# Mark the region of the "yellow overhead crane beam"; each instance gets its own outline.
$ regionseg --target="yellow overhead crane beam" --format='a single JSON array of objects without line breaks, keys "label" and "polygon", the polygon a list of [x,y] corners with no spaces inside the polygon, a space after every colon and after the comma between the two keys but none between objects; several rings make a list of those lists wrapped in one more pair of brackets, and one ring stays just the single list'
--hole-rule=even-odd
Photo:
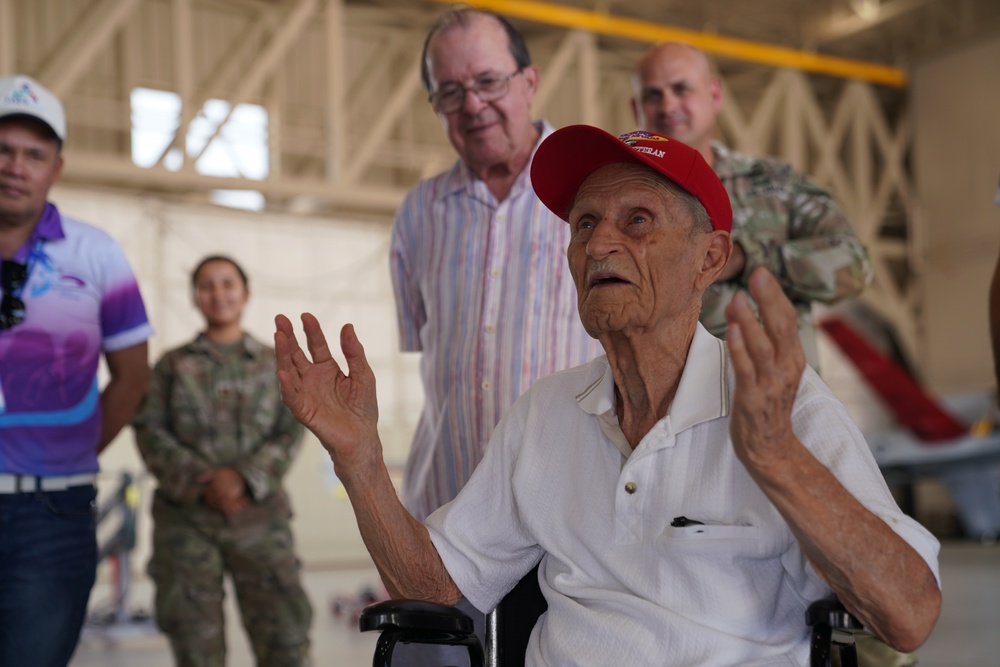
[{"label": "yellow overhead crane beam", "polygon": [[668,26],[640,20],[618,17],[603,13],[532,0],[435,0],[445,4],[464,4],[505,15],[572,29],[582,30],[604,35],[651,43],[666,41],[687,43],[709,53],[724,57],[838,77],[863,80],[873,83],[901,88],[906,86],[908,78],[905,71],[894,67],[832,56]]}]

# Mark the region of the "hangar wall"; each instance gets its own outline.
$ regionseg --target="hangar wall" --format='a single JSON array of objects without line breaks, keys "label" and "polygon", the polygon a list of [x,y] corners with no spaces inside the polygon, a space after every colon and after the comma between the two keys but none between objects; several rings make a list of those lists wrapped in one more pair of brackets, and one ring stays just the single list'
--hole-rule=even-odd
[{"label": "hangar wall", "polygon": [[929,384],[940,392],[995,388],[989,339],[988,304],[989,284],[1000,246],[1000,206],[993,204],[1000,177],[1000,76],[996,70],[1000,59],[1000,38],[976,43],[915,68],[912,89],[912,107],[915,126],[915,177],[925,216],[921,225],[927,234],[922,322],[926,357],[921,364]]}]

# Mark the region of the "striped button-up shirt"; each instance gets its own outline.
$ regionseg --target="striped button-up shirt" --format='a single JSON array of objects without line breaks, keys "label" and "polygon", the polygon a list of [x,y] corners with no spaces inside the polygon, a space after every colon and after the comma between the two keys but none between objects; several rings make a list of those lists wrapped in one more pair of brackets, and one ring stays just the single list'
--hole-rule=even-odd
[{"label": "striped button-up shirt", "polygon": [[[391,264],[402,350],[423,352],[420,367],[426,400],[405,468],[402,494],[405,505],[419,520],[457,495],[480,460],[495,425],[506,410],[539,377],[586,362],[602,352],[600,344],[586,333],[579,320],[575,288],[565,256],[569,238],[568,225],[550,212],[535,196],[529,180],[530,163],[525,167],[505,200],[499,203],[482,182],[460,160],[450,170],[421,182],[409,192],[395,219],[391,243]],[[539,125],[544,139],[553,129],[545,123]]]}]

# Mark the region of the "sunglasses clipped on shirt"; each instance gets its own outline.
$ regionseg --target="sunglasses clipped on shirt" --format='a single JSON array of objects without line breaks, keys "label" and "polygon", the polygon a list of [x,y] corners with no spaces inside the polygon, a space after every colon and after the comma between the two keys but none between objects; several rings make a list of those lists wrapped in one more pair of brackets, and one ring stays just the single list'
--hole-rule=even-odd
[{"label": "sunglasses clipped on shirt", "polygon": [[20,295],[26,283],[28,275],[28,265],[4,259],[0,267],[0,284],[2,288],[3,295],[0,301],[0,330],[9,329],[23,322],[25,318],[25,304]]}]

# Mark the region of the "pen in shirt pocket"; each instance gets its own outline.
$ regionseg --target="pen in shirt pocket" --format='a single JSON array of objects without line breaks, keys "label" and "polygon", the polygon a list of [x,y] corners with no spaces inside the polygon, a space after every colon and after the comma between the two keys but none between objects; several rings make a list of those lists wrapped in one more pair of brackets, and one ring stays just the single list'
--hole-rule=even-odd
[{"label": "pen in shirt pocket", "polygon": [[684,527],[696,525],[704,525],[704,523],[696,520],[690,519],[684,516],[678,516],[672,520],[670,525],[673,527]]}]

